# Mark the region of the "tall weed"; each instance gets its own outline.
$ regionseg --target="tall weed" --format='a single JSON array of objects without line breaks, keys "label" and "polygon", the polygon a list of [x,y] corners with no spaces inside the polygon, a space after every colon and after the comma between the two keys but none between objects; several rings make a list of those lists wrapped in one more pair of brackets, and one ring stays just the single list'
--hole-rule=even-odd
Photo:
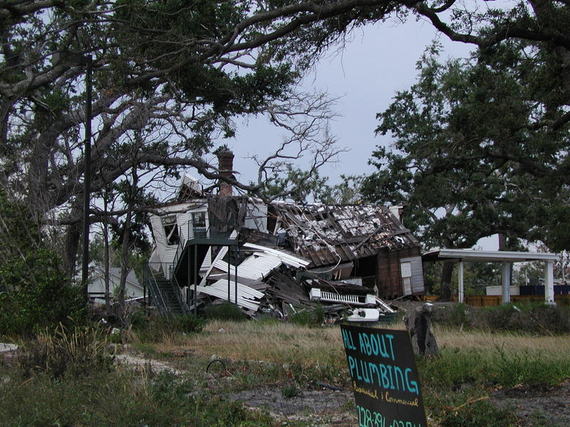
[{"label": "tall weed", "polygon": [[170,316],[166,317],[157,315],[151,315],[149,316],[139,313],[131,319],[131,324],[132,330],[135,334],[138,340],[142,342],[159,342],[174,334],[187,334],[201,332],[205,324],[205,320],[190,314]]},{"label": "tall weed", "polygon": [[65,375],[70,375],[75,377],[89,375],[94,372],[102,370],[110,370],[113,363],[113,358],[108,349],[108,342],[104,333],[99,329],[91,327],[79,326],[67,328],[61,324],[53,330],[47,329],[37,334],[35,338],[24,345],[22,354],[19,359],[20,366],[28,377],[33,372],[45,372],[53,378],[59,378]]}]

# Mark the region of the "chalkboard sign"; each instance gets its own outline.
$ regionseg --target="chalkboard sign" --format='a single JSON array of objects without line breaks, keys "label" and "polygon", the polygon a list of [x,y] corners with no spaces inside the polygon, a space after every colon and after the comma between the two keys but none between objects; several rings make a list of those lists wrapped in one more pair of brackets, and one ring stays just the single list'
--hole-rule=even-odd
[{"label": "chalkboard sign", "polygon": [[350,325],[341,325],[342,338],[346,353],[349,372],[352,380],[359,423],[359,427],[423,427],[427,426],[420,389],[418,373],[416,368],[414,355],[409,336],[407,331],[359,327]]}]

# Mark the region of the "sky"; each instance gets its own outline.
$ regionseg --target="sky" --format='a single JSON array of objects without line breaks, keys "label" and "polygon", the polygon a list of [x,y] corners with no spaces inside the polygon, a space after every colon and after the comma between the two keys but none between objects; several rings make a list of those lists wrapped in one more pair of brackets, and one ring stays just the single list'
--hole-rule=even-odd
[{"label": "sky", "polygon": [[[344,48],[332,51],[322,58],[300,84],[303,89],[327,92],[331,98],[338,98],[333,111],[339,116],[330,121],[331,134],[337,139],[339,147],[348,148],[348,152],[341,154],[337,162],[325,166],[321,171],[321,175],[329,177],[331,183],[338,183],[340,175],[356,175],[373,172],[373,168],[367,163],[377,144],[390,144],[390,137],[375,136],[374,130],[378,124],[376,114],[386,109],[397,92],[409,88],[415,81],[417,74],[416,63],[429,43],[436,38],[444,45],[443,58],[466,56],[471,46],[451,41],[438,34],[430,24],[424,21],[404,23],[394,20],[364,27],[353,32]],[[283,138],[284,133],[263,119],[239,123],[236,138],[228,144],[235,153],[234,169],[240,172],[240,179],[247,182],[255,178],[255,164],[248,158],[255,154],[268,154]]]}]

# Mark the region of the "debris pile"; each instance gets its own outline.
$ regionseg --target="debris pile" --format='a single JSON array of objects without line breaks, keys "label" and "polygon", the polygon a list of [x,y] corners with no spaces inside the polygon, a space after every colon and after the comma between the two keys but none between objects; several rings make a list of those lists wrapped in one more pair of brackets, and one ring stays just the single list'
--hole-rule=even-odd
[{"label": "debris pile", "polygon": [[[248,254],[240,263],[231,264],[224,260],[228,250],[222,248],[213,261],[197,288],[196,303],[202,307],[225,300],[236,304],[251,318],[265,315],[285,319],[296,313],[314,310],[319,306],[323,311],[327,322],[331,323],[341,319],[362,322],[372,322],[393,317],[395,310],[373,294],[372,290],[364,286],[335,281],[326,280],[320,275],[306,271],[309,261],[285,251],[246,242],[241,249]],[[194,306],[194,296],[189,292],[188,304]]]}]

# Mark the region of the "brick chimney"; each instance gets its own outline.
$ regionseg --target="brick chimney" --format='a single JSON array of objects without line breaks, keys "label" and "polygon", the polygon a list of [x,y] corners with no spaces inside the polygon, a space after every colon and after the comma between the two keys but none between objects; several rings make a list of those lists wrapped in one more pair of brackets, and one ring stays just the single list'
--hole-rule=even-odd
[{"label": "brick chimney", "polygon": [[[223,148],[218,150],[216,154],[218,158],[218,167],[220,175],[229,178],[233,178],[233,163],[234,155],[228,148]],[[220,180],[219,185],[219,196],[231,196],[233,191],[232,185],[224,181]]]}]

